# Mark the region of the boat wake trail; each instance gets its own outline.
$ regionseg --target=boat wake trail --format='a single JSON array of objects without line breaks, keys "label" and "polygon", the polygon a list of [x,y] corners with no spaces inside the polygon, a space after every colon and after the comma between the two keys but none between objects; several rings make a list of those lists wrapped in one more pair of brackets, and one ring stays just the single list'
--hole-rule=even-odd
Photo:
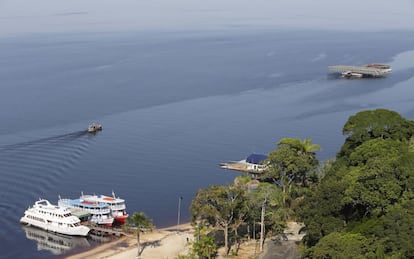
[{"label": "boat wake trail", "polygon": [[51,137],[43,138],[35,140],[8,145],[2,146],[0,146],[0,152],[4,150],[6,151],[9,150],[13,150],[32,146],[41,145],[43,144],[48,145],[52,143],[58,143],[64,141],[71,141],[88,134],[87,130],[82,130],[84,131],[78,131],[70,133],[55,136]]},{"label": "boat wake trail", "polygon": [[1,177],[0,188],[2,191],[0,195],[1,200],[11,202],[7,204],[0,204],[0,223],[3,227],[0,230],[0,242],[7,247],[7,243],[13,241],[6,238],[8,233],[17,232],[16,228],[20,227],[18,223],[20,218],[23,214],[24,210],[36,200],[49,194],[51,189],[59,186],[59,182],[65,174],[71,174],[71,170],[87,150],[94,139],[85,131],[78,131],[72,133],[39,139],[0,147],[0,179]]}]

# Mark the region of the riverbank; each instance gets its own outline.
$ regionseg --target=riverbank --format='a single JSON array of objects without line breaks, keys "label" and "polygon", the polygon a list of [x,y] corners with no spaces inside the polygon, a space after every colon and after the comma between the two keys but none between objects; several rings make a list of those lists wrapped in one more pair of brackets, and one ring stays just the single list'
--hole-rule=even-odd
[{"label": "riverbank", "polygon": [[[140,258],[174,258],[181,254],[188,254],[190,243],[194,237],[193,233],[194,233],[190,223],[186,223],[181,225],[159,229],[155,229],[151,232],[141,234],[141,246],[144,247]],[[136,238],[133,234],[132,236],[125,236],[111,242],[100,245],[90,250],[86,251],[67,257],[69,259],[96,258],[107,258],[114,259],[135,258],[137,255],[137,242]]]},{"label": "riverbank", "polygon": [[[175,258],[181,255],[187,255],[191,248],[191,242],[194,241],[194,231],[189,222],[178,226],[156,229],[151,232],[141,234],[141,245],[144,247],[141,256],[142,259],[169,258]],[[90,250],[86,251],[66,257],[68,259],[81,259],[85,258],[100,259],[121,259],[136,258],[137,254],[137,241],[135,236],[125,236],[111,242],[102,244]],[[253,258],[260,253],[258,250],[258,242],[254,240],[241,244],[238,256],[233,258],[238,258],[242,259]],[[218,258],[222,259],[226,258],[222,255],[226,252],[223,247],[218,250]]]},{"label": "riverbank", "polygon": [[[181,255],[187,255],[190,250],[191,243],[194,239],[194,230],[189,222],[181,225],[158,229],[155,229],[151,232],[141,234],[141,245],[143,249],[141,256],[142,259],[163,258],[175,258]],[[288,228],[283,232],[287,235],[289,242],[275,242],[270,239],[266,241],[264,252],[260,254],[258,240],[252,240],[242,243],[238,252],[238,256],[233,258],[245,259],[261,257],[266,258],[296,258],[297,254],[295,242],[299,242],[303,238],[303,234],[299,234],[299,230],[304,226],[295,222],[288,222]],[[81,259],[85,258],[100,259],[119,259],[136,258],[137,254],[137,243],[136,236],[125,236],[108,243],[105,243],[90,250],[66,257],[69,259]],[[222,256],[225,252],[223,247],[218,250],[218,258],[225,258]],[[287,249],[292,252],[290,257],[285,253]]]}]

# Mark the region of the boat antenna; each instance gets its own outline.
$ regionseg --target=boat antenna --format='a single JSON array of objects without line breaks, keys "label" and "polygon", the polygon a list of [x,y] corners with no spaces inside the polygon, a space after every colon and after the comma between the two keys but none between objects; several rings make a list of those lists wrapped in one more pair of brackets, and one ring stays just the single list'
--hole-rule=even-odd
[{"label": "boat antenna", "polygon": [[81,196],[84,196],[83,191],[81,191]]},{"label": "boat antenna", "polygon": [[61,197],[59,193],[58,198],[60,201],[61,199]]},{"label": "boat antenna", "polygon": [[113,190],[112,191],[113,198],[115,198],[115,194]]}]

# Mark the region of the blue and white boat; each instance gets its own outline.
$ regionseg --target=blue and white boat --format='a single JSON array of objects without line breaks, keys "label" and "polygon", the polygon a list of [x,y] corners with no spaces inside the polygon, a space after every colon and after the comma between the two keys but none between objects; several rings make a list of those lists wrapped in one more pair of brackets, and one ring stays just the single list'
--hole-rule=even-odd
[{"label": "blue and white boat", "polygon": [[106,203],[87,200],[82,198],[78,199],[63,199],[59,197],[58,204],[59,206],[68,208],[74,210],[80,210],[91,214],[89,221],[93,223],[101,225],[112,226],[114,219],[112,215],[110,207]]}]

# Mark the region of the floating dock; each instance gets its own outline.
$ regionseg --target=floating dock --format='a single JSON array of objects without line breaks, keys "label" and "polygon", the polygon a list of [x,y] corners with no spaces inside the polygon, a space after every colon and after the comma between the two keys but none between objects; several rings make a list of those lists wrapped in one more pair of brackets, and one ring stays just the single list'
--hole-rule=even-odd
[{"label": "floating dock", "polygon": [[383,77],[389,74],[392,70],[390,66],[389,65],[381,64],[367,64],[369,65],[359,66],[342,65],[330,66],[329,65],[328,70],[332,72],[341,73],[343,77]]},{"label": "floating dock", "polygon": [[85,222],[82,224],[90,228],[92,232],[99,234],[112,235],[119,236],[124,235],[128,235],[127,233],[120,228],[110,227],[93,224],[89,222]]},{"label": "floating dock", "polygon": [[246,159],[238,161],[231,161],[223,163],[220,163],[220,167],[223,169],[227,169],[239,171],[243,172],[247,172],[253,174],[257,174],[264,173],[267,168],[267,163],[265,162],[267,158],[267,155],[259,154],[250,154]]}]

